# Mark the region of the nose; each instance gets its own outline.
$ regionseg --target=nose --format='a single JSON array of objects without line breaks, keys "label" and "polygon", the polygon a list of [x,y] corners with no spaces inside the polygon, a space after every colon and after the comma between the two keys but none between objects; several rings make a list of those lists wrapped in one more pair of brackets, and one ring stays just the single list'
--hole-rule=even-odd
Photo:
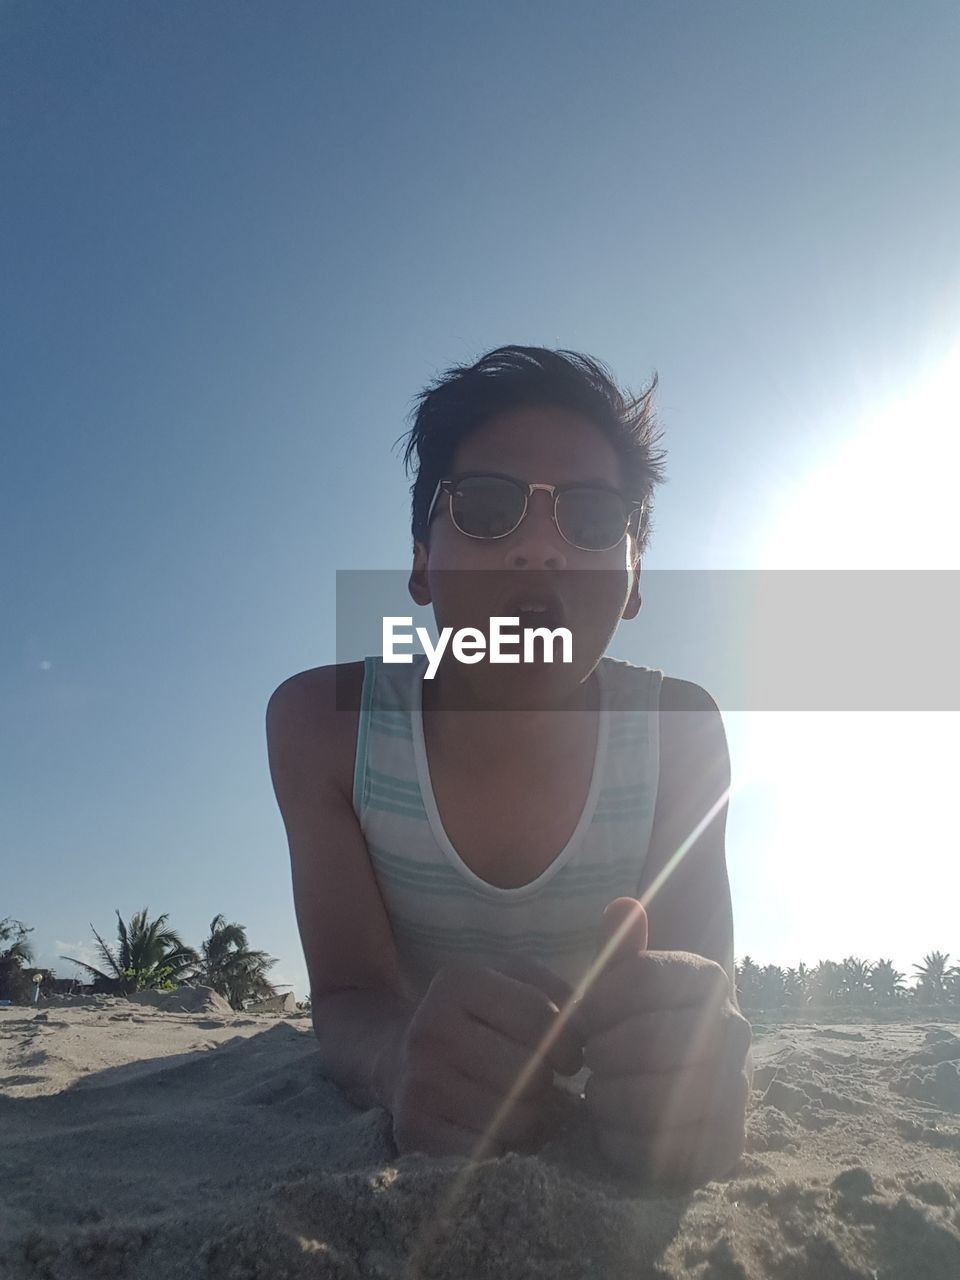
[{"label": "nose", "polygon": [[506,540],[508,544],[505,553],[506,567],[511,569],[542,568],[554,570],[566,568],[567,559],[564,542],[553,518],[553,496],[542,490],[536,490],[529,499],[526,514],[518,529]]}]

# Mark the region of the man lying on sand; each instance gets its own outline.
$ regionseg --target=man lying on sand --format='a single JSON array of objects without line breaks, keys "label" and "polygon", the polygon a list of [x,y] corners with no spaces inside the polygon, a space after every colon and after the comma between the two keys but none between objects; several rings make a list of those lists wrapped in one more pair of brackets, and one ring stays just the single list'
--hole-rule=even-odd
[{"label": "man lying on sand", "polygon": [[652,492],[663,477],[649,390],[625,397],[597,362],[571,352],[508,346],[451,371],[421,395],[405,456],[415,460],[411,597],[434,610],[437,626],[489,641],[492,617],[516,617],[521,630],[566,628],[572,641],[569,662],[536,657],[513,666],[449,647],[429,679],[423,654],[399,664],[377,657],[300,672],[275,689],[266,712],[270,772],[289,841],[297,917],[310,979],[314,1026],[326,1072],[358,1102],[389,1108],[398,1152],[485,1154],[536,1150],[551,1135],[558,1077],[587,1076],[583,1095],[599,1149],[619,1172],[693,1184],[728,1172],[741,1156],[751,1076],[750,1029],[735,1001],[732,918],[724,844],[729,761],[721,717],[712,697],[696,684],[604,656],[619,621],[639,614],[640,558],[648,539]]}]

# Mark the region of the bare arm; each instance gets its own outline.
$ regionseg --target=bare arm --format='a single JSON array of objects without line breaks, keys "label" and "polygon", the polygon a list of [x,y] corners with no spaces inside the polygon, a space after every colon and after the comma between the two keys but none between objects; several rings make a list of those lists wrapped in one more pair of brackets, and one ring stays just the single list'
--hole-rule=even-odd
[{"label": "bare arm", "polygon": [[709,693],[692,682],[665,678],[661,695],[660,738],[660,779],[651,843],[638,894],[649,914],[649,949],[688,951],[718,962],[728,975],[732,1003],[739,1009],[736,993],[733,917],[725,848],[725,831],[731,775],[728,747],[720,713]]},{"label": "bare arm", "polygon": [[399,1152],[417,1150],[440,1154],[537,1148],[553,1122],[552,1069],[573,1075],[582,1065],[582,1052],[569,1026],[553,1037],[545,1060],[538,1051],[556,1020],[569,988],[544,969],[523,980],[480,966],[446,966],[437,971],[423,997],[414,1000],[403,990],[395,943],[351,797],[361,674],[354,664],[348,711],[337,709],[337,667],[327,667],[293,677],[274,692],[267,709],[267,735],[271,774],[289,840],[297,919],[310,978],[314,1028],[326,1073],[359,1105],[381,1104],[391,1112],[393,1137]]},{"label": "bare arm", "polygon": [[[288,838],[296,915],[309,976],[314,1029],[327,1074],[360,1105],[391,1104],[400,1041],[416,1005],[403,991],[393,936],[347,785],[352,776],[357,730],[357,710],[337,709],[337,668],[330,666],[299,674],[282,683],[271,696],[265,716],[270,774]],[[357,708],[362,670],[355,674]]]}]

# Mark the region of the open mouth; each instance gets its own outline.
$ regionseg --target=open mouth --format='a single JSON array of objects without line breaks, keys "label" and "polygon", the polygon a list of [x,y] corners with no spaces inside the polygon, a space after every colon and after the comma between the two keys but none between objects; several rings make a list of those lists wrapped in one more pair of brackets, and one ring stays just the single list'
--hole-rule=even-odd
[{"label": "open mouth", "polygon": [[565,625],[566,612],[557,594],[547,591],[528,591],[516,590],[500,608],[500,616],[511,617],[517,616],[521,630],[543,627],[553,630]]},{"label": "open mouth", "polygon": [[519,628],[524,631],[536,628],[546,628],[550,630],[554,630],[561,625],[553,610],[527,608],[529,609],[518,609],[515,613],[508,616],[517,616],[519,620]]}]

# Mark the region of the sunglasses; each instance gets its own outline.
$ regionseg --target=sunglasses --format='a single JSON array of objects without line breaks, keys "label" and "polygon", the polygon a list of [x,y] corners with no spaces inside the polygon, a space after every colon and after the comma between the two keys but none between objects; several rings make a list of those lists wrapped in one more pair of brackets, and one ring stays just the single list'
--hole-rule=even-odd
[{"label": "sunglasses", "polygon": [[618,490],[595,484],[574,483],[563,485],[521,482],[512,477],[495,473],[472,473],[439,481],[428,511],[427,526],[431,521],[442,493],[448,496],[450,518],[457,529],[468,537],[490,540],[506,537],[517,529],[527,513],[530,495],[539,488],[550,493],[553,500],[553,519],[560,534],[567,543],[580,550],[603,551],[616,547],[623,539],[635,512],[642,510],[644,503],[626,498]]}]

